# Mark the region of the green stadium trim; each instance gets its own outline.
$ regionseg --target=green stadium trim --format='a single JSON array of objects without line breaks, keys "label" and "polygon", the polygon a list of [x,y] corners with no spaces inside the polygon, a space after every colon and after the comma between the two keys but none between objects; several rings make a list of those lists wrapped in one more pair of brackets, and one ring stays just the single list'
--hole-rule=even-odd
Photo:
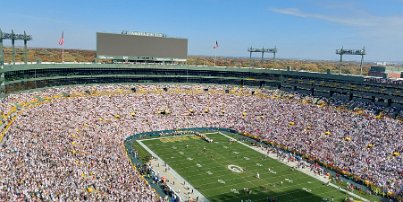
[{"label": "green stadium trim", "polygon": [[0,90],[3,97],[10,93],[14,93],[27,90],[47,87],[71,85],[81,85],[105,83],[191,83],[251,86],[262,88],[280,89],[286,91],[297,92],[309,95],[329,97],[335,97],[349,100],[358,99],[376,103],[387,106],[403,107],[403,86],[386,84],[382,84],[367,82],[363,76],[345,75],[285,70],[231,67],[190,66],[182,65],[144,65],[122,64],[34,64],[32,65],[5,65],[1,72],[0,83],[2,84]]}]

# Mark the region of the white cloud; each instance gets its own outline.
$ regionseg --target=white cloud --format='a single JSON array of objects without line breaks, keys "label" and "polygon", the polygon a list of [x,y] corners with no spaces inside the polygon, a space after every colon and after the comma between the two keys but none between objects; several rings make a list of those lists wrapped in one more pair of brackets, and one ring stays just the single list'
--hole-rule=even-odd
[{"label": "white cloud", "polygon": [[[351,29],[347,29],[347,33],[356,35],[355,39],[351,43],[357,42],[369,46],[368,50],[371,50],[371,54],[373,57],[390,58],[396,60],[402,57],[401,52],[396,50],[401,50],[401,46],[397,45],[403,43],[403,15],[383,15],[386,13],[378,14],[364,10],[351,7],[347,8],[338,8],[334,5],[333,8],[327,7],[325,10],[323,6],[315,12],[307,12],[303,11],[298,8],[271,8],[270,11],[276,13],[284,15],[293,16],[300,18],[315,20],[331,23]],[[340,16],[333,13],[342,13]]]},{"label": "white cloud", "polygon": [[270,10],[273,12],[285,15],[288,15],[302,18],[313,19],[324,21],[354,28],[364,37],[366,36],[379,38],[382,40],[394,40],[397,42],[403,42],[403,16],[379,16],[367,13],[361,10],[352,11],[346,15],[340,16],[334,16],[322,14],[304,12],[297,8],[271,8]]},{"label": "white cloud", "polygon": [[272,8],[271,11],[277,13],[299,17],[305,18],[309,18],[321,20],[339,24],[351,26],[362,26],[366,27],[375,25],[373,21],[371,21],[366,18],[358,18],[350,16],[348,17],[330,16],[321,14],[309,13],[303,12],[297,8]]}]

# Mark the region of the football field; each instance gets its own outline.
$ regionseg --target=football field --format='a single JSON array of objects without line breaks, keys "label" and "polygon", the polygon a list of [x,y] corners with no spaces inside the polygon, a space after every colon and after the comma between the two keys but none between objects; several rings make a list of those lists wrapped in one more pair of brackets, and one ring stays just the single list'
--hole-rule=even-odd
[{"label": "football field", "polygon": [[208,142],[195,135],[177,136],[145,140],[141,142],[149,148],[196,189],[211,201],[266,201],[270,200],[277,201],[344,201],[346,194],[331,186],[327,186],[322,182],[269,157],[256,151],[249,147],[237,142],[229,142],[229,138],[216,132],[215,134],[207,134],[207,137],[213,139],[213,144]]}]

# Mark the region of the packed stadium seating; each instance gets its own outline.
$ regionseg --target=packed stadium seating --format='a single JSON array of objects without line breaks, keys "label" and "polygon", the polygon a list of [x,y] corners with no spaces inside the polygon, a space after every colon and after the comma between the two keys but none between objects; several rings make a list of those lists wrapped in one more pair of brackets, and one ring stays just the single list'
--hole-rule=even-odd
[{"label": "packed stadium seating", "polygon": [[190,66],[160,65],[103,64],[44,64],[40,65],[7,65],[0,70],[1,76],[0,96],[10,93],[32,89],[42,88],[55,86],[88,84],[111,83],[178,83],[217,84],[240,85],[262,87],[267,87],[317,96],[326,97],[335,97],[339,99],[352,100],[359,100],[376,103],[380,105],[403,108],[403,88],[400,81],[372,77],[368,77],[327,73],[325,74],[321,73],[286,70],[266,69],[249,68]]},{"label": "packed stadium seating", "polygon": [[[104,200],[108,201],[121,200],[155,201],[162,200],[130,165],[123,146],[123,141],[129,136],[136,133],[160,130],[195,127],[212,127],[231,128],[274,143],[281,148],[296,152],[309,159],[317,161],[357,180],[362,180],[375,191],[388,193],[392,196],[401,198],[403,179],[403,162],[400,153],[403,149],[401,128],[403,123],[397,119],[403,112],[390,106],[379,106],[357,101],[320,98],[265,88],[254,88],[218,85],[161,84],[157,85],[113,85],[75,86],[43,89],[39,91],[11,94],[1,100],[2,124],[0,155],[0,198],[7,201],[28,200]],[[170,111],[162,115],[161,110]]]}]

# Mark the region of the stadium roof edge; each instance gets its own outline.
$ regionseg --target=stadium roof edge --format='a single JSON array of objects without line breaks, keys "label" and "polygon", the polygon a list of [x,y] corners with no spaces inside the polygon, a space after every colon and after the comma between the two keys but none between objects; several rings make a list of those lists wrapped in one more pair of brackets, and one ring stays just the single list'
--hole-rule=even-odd
[{"label": "stadium roof edge", "polygon": [[163,69],[172,70],[176,69],[181,70],[208,71],[217,71],[253,73],[279,74],[282,75],[296,76],[316,78],[329,79],[334,80],[355,81],[362,82],[365,76],[357,75],[335,74],[331,74],[315,72],[298,71],[292,70],[293,71],[288,71],[284,69],[268,69],[244,67],[225,67],[203,66],[179,65],[144,65],[122,64],[99,64],[93,63],[95,64],[36,64],[24,65],[26,64],[18,65],[4,65],[2,72],[19,71],[28,70],[53,69],[70,68],[74,69],[83,68],[94,69],[107,68],[130,69],[150,68],[151,69]]}]

